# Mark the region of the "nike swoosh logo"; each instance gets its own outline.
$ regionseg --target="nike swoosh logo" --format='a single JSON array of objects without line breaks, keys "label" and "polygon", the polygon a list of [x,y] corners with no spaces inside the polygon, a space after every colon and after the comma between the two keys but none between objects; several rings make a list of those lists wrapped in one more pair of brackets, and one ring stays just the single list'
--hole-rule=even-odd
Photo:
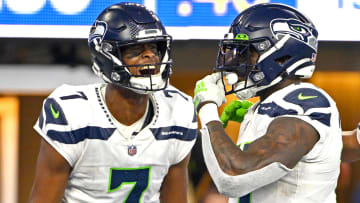
[{"label": "nike swoosh logo", "polygon": [[58,111],[56,112],[53,107],[51,103],[50,106],[50,107],[52,114],[55,119],[58,119],[60,115],[60,112]]},{"label": "nike swoosh logo", "polygon": [[298,96],[298,99],[301,100],[305,100],[319,97],[317,96],[303,96],[301,92]]}]

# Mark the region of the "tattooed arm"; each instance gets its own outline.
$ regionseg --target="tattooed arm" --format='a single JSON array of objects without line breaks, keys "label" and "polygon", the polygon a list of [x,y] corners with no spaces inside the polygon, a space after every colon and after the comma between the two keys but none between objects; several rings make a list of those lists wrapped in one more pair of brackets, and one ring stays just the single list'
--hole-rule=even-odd
[{"label": "tattooed arm", "polygon": [[225,98],[224,90],[216,73],[214,73],[197,82],[194,94],[194,103],[197,110],[202,126],[208,127],[202,129],[202,146],[205,163],[212,178],[219,192],[229,197],[240,197],[259,188],[278,180],[289,172],[305,154],[309,152],[320,138],[320,136],[313,126],[300,119],[292,117],[280,117],[273,120],[269,125],[266,133],[262,137],[250,144],[244,152],[239,149],[230,139],[225,132],[219,119],[217,109],[221,105]]},{"label": "tattooed arm", "polygon": [[302,157],[312,149],[320,137],[316,130],[309,124],[299,119],[291,117],[281,117],[272,121],[267,130],[266,134],[249,145],[246,151],[241,151],[231,140],[227,135],[219,121],[210,121],[207,125],[213,150],[220,167],[226,174],[233,175],[239,175],[260,169],[274,162],[278,162],[284,165],[288,168],[293,168]]}]

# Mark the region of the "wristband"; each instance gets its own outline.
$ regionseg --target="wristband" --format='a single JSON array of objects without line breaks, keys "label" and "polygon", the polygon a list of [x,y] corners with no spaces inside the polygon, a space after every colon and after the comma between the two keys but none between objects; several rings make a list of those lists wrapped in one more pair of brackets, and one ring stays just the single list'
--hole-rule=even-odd
[{"label": "wristband", "polygon": [[218,108],[216,104],[214,103],[208,103],[206,104],[200,108],[199,113],[199,117],[201,124],[202,128],[206,127],[206,124],[210,122],[211,121],[220,121],[218,113]]}]

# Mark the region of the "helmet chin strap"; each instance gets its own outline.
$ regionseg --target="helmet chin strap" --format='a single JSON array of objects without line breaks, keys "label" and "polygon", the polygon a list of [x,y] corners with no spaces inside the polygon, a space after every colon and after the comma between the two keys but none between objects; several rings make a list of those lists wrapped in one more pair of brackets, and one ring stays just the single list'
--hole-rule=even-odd
[{"label": "helmet chin strap", "polygon": [[138,94],[145,95],[147,95],[151,93],[150,91],[142,90],[141,89],[127,88],[128,89]]},{"label": "helmet chin strap", "polygon": [[[131,77],[130,82],[131,86],[135,88],[128,88],[130,89],[137,93],[142,94],[148,94],[152,93],[151,89],[160,89],[164,87],[166,83],[167,82],[163,80],[162,76],[162,72],[159,73],[151,76],[151,81],[149,77],[140,77],[142,78]],[[151,85],[152,87],[149,86]]]},{"label": "helmet chin strap", "polygon": [[131,77],[129,82],[131,86],[129,89],[130,89],[137,93],[142,94],[149,94],[153,92],[152,90],[157,89],[163,89],[166,85],[167,83],[168,82],[163,79],[162,75],[165,70],[166,66],[166,64],[162,64],[161,66],[160,64],[160,69],[159,73],[155,75],[151,75],[151,80],[150,77]]}]

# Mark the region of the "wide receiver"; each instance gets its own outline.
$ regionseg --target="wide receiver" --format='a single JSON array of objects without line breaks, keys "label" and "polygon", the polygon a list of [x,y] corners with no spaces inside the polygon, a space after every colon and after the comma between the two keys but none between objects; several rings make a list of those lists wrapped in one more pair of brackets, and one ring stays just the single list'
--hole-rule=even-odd
[{"label": "wide receiver", "polygon": [[121,202],[128,203],[137,202],[156,203],[160,202],[177,203],[187,202],[188,169],[187,168],[191,149],[195,142],[197,133],[197,122],[192,99],[172,86],[168,85],[172,62],[170,57],[171,39],[156,15],[141,5],[133,3],[119,3],[106,8],[97,18],[91,29],[88,42],[93,62],[93,71],[104,79],[106,83],[80,86],[63,85],[57,88],[44,102],[42,111],[34,128],[42,138],[35,179],[30,199],[31,203],[70,202],[98,203]]},{"label": "wide receiver", "polygon": [[[243,11],[234,20],[229,31],[221,42],[217,59],[216,72],[197,82],[194,101],[203,128],[201,132],[204,159],[210,174],[219,192],[229,197],[229,202],[247,202],[258,203],[273,202],[312,203],[336,203],[335,190],[340,169],[340,161],[342,145],[340,119],[336,105],[332,98],[324,91],[309,83],[303,83],[301,79],[311,77],[315,68],[315,63],[317,51],[317,30],[309,19],[294,8],[280,4],[258,4]],[[233,143],[224,130],[219,118],[217,109],[225,100],[225,94],[235,94],[239,99],[244,100],[256,96],[260,97],[260,101],[250,107],[241,125],[237,144]],[[231,86],[230,90],[224,88],[225,83]]]}]

